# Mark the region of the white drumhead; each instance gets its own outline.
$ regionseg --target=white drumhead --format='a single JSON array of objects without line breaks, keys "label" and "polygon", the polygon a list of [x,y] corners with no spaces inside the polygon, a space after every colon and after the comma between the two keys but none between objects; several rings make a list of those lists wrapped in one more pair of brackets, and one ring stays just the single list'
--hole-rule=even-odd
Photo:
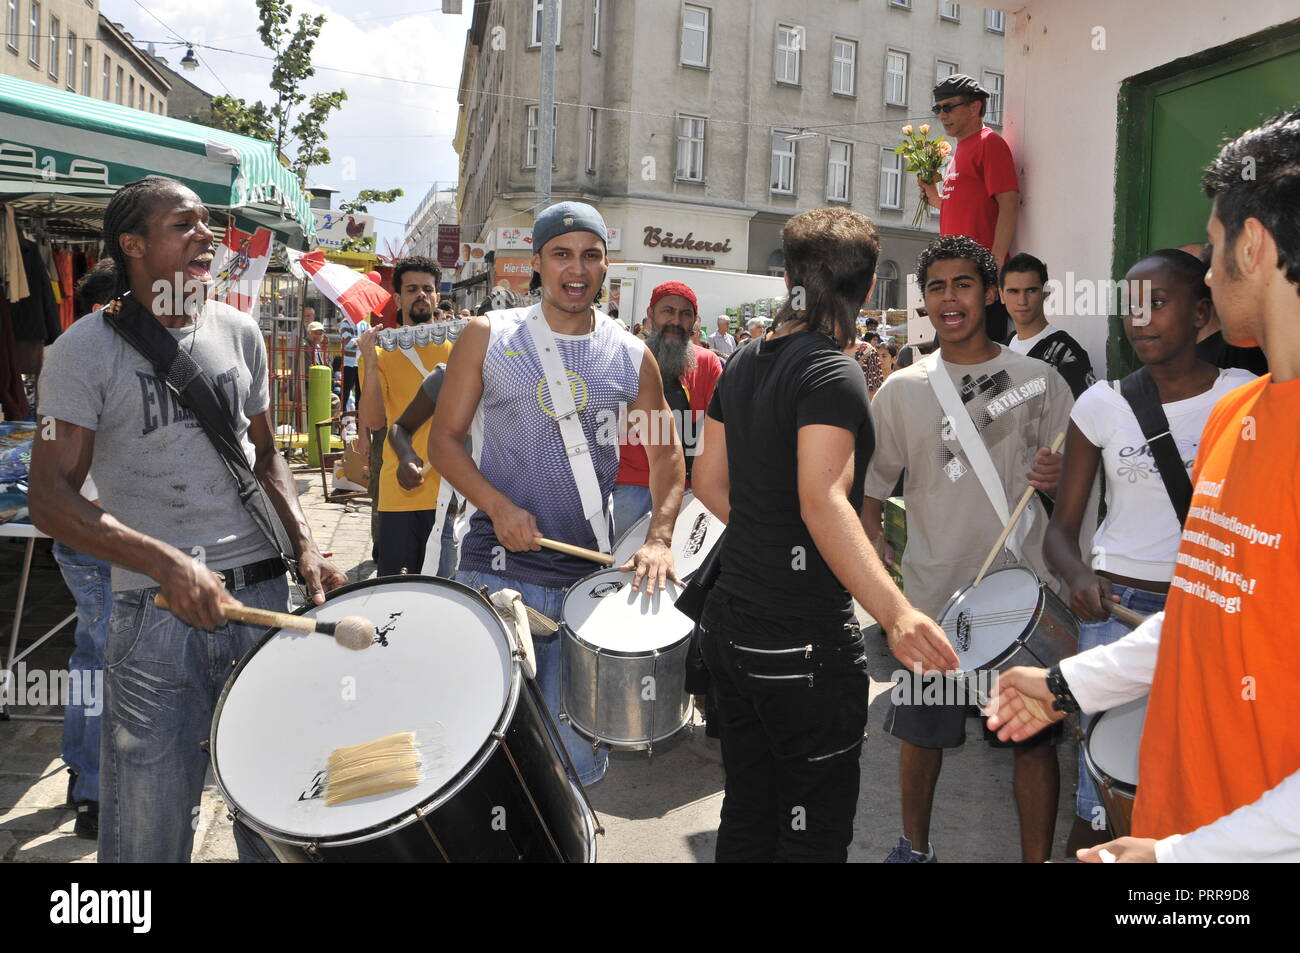
[{"label": "white drumhead", "polygon": [[1139,751],[1147,707],[1148,697],[1144,697],[1107,711],[1097,717],[1088,736],[1088,754],[1096,766],[1109,777],[1134,786],[1138,784]]},{"label": "white drumhead", "polygon": [[977,587],[968,587],[961,592],[955,602],[949,605],[939,620],[961,663],[961,671],[969,671],[987,667],[1021,637],[1038,605],[1040,594],[1038,577],[1031,571],[1021,567],[1012,567],[987,574]]},{"label": "white drumhead", "polygon": [[694,626],[692,620],[676,610],[673,604],[680,593],[680,587],[670,581],[664,591],[648,596],[644,584],[640,593],[631,588],[634,573],[615,570],[600,571],[574,584],[566,595],[563,607],[563,621],[567,628],[588,644],[612,651],[631,653],[646,653],[676,644],[691,633]]},{"label": "white drumhead", "polygon": [[[493,611],[463,589],[429,580],[392,580],[365,587],[330,600],[306,614],[329,622],[356,615],[374,622],[379,632],[376,643],[359,652],[341,647],[328,635],[281,631],[251,657],[231,686],[217,723],[212,751],[224,790],[242,813],[278,831],[307,838],[338,837],[388,822],[431,798],[476,757],[500,718],[509,697],[513,669],[505,630]],[[419,786],[325,806],[322,775],[331,750],[414,729],[425,757],[424,780]]]},{"label": "white drumhead", "polygon": [[[671,548],[679,578],[684,579],[700,567],[713,548],[725,526],[687,489],[675,524]],[[651,517],[647,514],[635,523],[620,539],[614,549],[614,566],[622,566],[643,545],[648,531]]]}]

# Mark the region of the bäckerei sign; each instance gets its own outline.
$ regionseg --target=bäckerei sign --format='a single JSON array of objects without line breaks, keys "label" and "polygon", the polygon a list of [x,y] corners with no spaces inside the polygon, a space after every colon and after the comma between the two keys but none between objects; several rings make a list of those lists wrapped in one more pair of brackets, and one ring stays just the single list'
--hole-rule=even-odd
[{"label": "b\u00e4ckerei sign", "polygon": [[657,247],[719,253],[727,253],[732,251],[730,237],[721,242],[714,242],[695,240],[692,232],[688,232],[686,236],[676,238],[672,232],[664,232],[661,228],[653,226],[645,226],[643,244],[648,247]]}]

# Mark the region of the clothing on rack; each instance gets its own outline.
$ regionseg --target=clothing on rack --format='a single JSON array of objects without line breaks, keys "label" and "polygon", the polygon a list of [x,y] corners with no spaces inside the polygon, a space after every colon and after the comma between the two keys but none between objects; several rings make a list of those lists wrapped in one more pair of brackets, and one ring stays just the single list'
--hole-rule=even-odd
[{"label": "clothing on rack", "polygon": [[21,249],[13,206],[7,205],[3,207],[3,215],[0,221],[0,271],[4,279],[4,298],[10,302],[17,302],[28,297],[31,293],[26,276],[26,271],[23,265]]},{"label": "clothing on rack", "polygon": [[13,306],[0,294],[0,406],[7,421],[29,420],[31,409],[26,396],[18,359],[18,351],[14,337],[11,310]]},{"label": "clothing on rack", "polygon": [[53,257],[61,299],[59,303],[60,328],[65,331],[77,317],[75,302],[74,265],[72,252],[66,248],[56,247],[53,251]]}]

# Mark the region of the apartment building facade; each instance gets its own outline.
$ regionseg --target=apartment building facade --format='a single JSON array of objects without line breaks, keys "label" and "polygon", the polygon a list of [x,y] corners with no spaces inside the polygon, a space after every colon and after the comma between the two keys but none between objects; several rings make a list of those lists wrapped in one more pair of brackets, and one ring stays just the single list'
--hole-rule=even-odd
[{"label": "apartment building facade", "polygon": [[[613,230],[609,258],[780,275],[780,229],[792,213],[837,202],[867,213],[881,228],[883,247],[875,306],[902,306],[902,280],[937,227],[937,215],[928,215],[920,229],[911,227],[920,194],[893,149],[901,140],[901,126],[930,121],[931,88],[952,71],[972,74],[993,92],[988,123],[1000,124],[1005,13],[938,0],[662,0],[648,4],[609,0],[561,0],[556,79],[554,199],[579,199],[597,205]],[[526,238],[535,205],[542,0],[491,0],[477,4],[464,55],[456,147],[460,156],[462,240],[488,243],[497,259],[527,256]]]}]

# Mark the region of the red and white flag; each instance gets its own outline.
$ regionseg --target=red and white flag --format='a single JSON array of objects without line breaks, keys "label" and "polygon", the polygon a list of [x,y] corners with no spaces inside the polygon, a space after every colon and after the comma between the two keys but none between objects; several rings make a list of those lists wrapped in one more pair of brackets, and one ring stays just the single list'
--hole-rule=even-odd
[{"label": "red and white flag", "polygon": [[345,266],[325,261],[325,249],[318,249],[308,254],[290,253],[291,261],[309,275],[317,288],[349,316],[355,322],[367,320],[372,312],[381,312],[393,295],[363,274]]},{"label": "red and white flag", "polygon": [[269,229],[261,228],[251,234],[237,229],[232,222],[228,226],[222,242],[216,249],[210,270],[215,282],[214,294],[217,300],[223,301],[245,313],[252,313],[270,258],[273,236]]}]

